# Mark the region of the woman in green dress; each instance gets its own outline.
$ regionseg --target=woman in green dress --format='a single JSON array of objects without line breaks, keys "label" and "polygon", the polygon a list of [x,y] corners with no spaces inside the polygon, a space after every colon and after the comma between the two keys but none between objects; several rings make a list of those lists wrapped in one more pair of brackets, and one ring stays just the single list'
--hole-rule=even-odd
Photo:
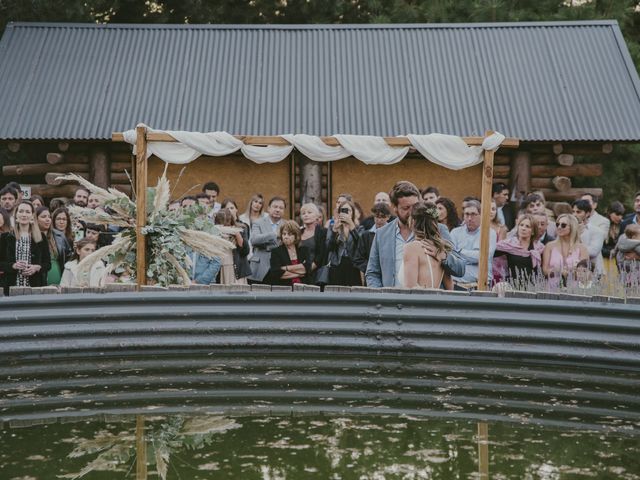
[{"label": "woman in green dress", "polygon": [[51,267],[47,275],[47,285],[59,285],[67,258],[71,252],[71,247],[68,241],[63,234],[52,227],[52,218],[48,208],[43,206],[36,209],[36,218],[42,235],[46,240],[49,248],[51,260]]}]

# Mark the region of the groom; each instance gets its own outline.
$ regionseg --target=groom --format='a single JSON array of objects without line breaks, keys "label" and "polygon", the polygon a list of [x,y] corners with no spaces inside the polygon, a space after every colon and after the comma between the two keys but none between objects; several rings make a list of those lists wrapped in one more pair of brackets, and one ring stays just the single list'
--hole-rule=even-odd
[{"label": "groom", "polygon": [[[412,208],[420,199],[420,193],[416,186],[407,181],[398,181],[390,193],[390,198],[397,218],[378,230],[374,238],[366,273],[367,286],[376,288],[402,286],[402,279],[398,278],[398,273],[403,261],[404,246],[415,239],[413,231],[409,224]],[[446,273],[458,277],[464,275],[465,267],[464,261],[454,250],[448,253],[442,252],[436,255],[436,248],[430,244],[424,244],[426,253],[441,261]],[[442,239],[451,243],[451,239],[447,228],[440,223],[439,229]]]}]

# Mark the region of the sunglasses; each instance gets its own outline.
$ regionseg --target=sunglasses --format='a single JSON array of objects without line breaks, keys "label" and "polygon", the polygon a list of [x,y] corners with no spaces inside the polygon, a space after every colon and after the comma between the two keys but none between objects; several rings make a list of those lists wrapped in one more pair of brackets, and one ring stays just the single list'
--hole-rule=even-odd
[{"label": "sunglasses", "polygon": [[556,225],[558,228],[564,228],[568,227],[568,224],[563,222],[560,222],[556,223]]}]

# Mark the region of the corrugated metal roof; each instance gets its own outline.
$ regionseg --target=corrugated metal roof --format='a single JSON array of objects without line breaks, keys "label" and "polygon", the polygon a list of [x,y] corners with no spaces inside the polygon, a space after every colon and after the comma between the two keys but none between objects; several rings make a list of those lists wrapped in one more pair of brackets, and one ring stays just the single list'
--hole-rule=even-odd
[{"label": "corrugated metal roof", "polygon": [[27,23],[8,24],[0,46],[0,139],[110,139],[112,132],[130,129],[141,121],[157,129],[204,131],[224,130],[236,134],[270,135],[286,133],[396,135],[435,132],[462,135],[481,134],[489,128],[526,141],[640,141],[640,82],[616,21],[493,24],[252,26],[208,25],[102,25]]}]

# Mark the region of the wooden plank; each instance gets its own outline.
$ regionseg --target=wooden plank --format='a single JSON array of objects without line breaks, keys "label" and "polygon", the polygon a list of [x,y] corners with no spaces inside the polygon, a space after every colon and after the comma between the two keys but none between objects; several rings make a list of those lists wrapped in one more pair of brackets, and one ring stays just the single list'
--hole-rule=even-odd
[{"label": "wooden plank", "polygon": [[110,175],[110,183],[113,184],[127,184],[129,181],[129,177],[124,173],[117,173],[111,172]]},{"label": "wooden plank", "polygon": [[571,202],[579,198],[582,194],[587,193],[591,193],[601,198],[603,192],[602,188],[572,188],[565,191],[558,191],[555,189],[539,189],[544,195],[546,200],[550,201],[559,202]]},{"label": "wooden plank", "polygon": [[496,154],[495,156],[494,154],[494,165],[510,165],[511,161],[511,157],[508,155],[500,155]]},{"label": "wooden plank", "polygon": [[147,451],[145,433],[145,417],[142,415],[136,415],[136,443],[135,441],[136,449],[136,480],[147,480]]},{"label": "wooden plank", "polygon": [[[285,146],[290,144],[285,139],[279,136],[234,135],[236,139],[242,140],[246,145],[268,145]],[[176,142],[176,139],[167,133],[149,133],[146,138],[148,142]],[[400,147],[405,147],[412,145],[406,137],[383,137],[389,146]],[[519,145],[519,140],[514,138],[506,138],[500,148],[517,148]],[[485,137],[462,137],[465,142],[469,145],[481,145]],[[331,146],[338,146],[339,144],[336,138],[332,137],[320,137],[325,144]],[[124,138],[123,134],[115,131],[112,135],[112,140],[118,142],[123,142]]]},{"label": "wooden plank", "polygon": [[507,177],[510,175],[511,167],[510,165],[498,165],[493,167],[493,171],[494,175],[501,177]]},{"label": "wooden plank", "polygon": [[79,185],[56,185],[36,184],[34,185],[30,185],[32,195],[35,194],[40,195],[47,198],[58,197],[73,197],[78,186]]},{"label": "wooden plank", "polygon": [[565,176],[569,177],[584,176],[589,176],[594,177],[602,175],[603,171],[601,164],[578,164],[566,167],[562,166],[553,166],[535,165],[531,166],[531,175],[534,177],[548,177]]},{"label": "wooden plank", "polygon": [[111,162],[110,167],[111,172],[121,172],[125,170],[130,171],[132,171],[133,161],[128,161],[130,162]]},{"label": "wooden plank", "polygon": [[2,173],[6,176],[41,175],[48,173],[89,173],[89,165],[85,163],[77,164],[67,164],[51,165],[47,163],[42,164],[7,165],[2,167]]},{"label": "wooden plank", "polygon": [[[66,174],[62,173],[55,173],[51,172],[45,174],[45,180],[46,184],[54,186],[65,185],[70,184],[77,185],[77,182],[70,180],[63,180],[60,178]],[[90,176],[86,173],[80,173],[76,174],[88,180]]]},{"label": "wooden plank", "polygon": [[531,178],[531,188],[534,189],[544,189],[546,188],[551,189],[555,187],[553,187],[552,178],[540,178],[535,177]]},{"label": "wooden plank", "polygon": [[489,455],[489,441],[488,424],[485,422],[478,422],[478,433],[477,437],[478,449],[478,476],[479,480],[489,480],[489,466],[490,462]]},{"label": "wooden plank", "polygon": [[552,165],[556,164],[555,157],[554,155],[548,154],[536,154],[531,156],[531,165]]},{"label": "wooden plank", "polygon": [[[494,156],[494,151],[484,150],[484,161],[482,173],[481,207],[480,242],[480,248],[478,278],[478,290],[483,291],[487,291],[488,273],[489,252],[490,240],[489,234],[490,232],[490,216],[494,168],[493,164]],[[485,135],[490,136],[494,132],[488,131]]]},{"label": "wooden plank", "polygon": [[147,151],[146,128],[142,126],[136,128],[137,137],[136,144],[136,222],[137,272],[137,284],[139,288],[146,284],[146,239],[142,232],[143,227],[146,225],[146,194],[147,172],[147,161],[146,157]]},{"label": "wooden plank", "polygon": [[74,153],[65,153],[49,152],[46,157],[46,161],[50,164],[69,163],[88,163],[89,159],[87,155]]}]

